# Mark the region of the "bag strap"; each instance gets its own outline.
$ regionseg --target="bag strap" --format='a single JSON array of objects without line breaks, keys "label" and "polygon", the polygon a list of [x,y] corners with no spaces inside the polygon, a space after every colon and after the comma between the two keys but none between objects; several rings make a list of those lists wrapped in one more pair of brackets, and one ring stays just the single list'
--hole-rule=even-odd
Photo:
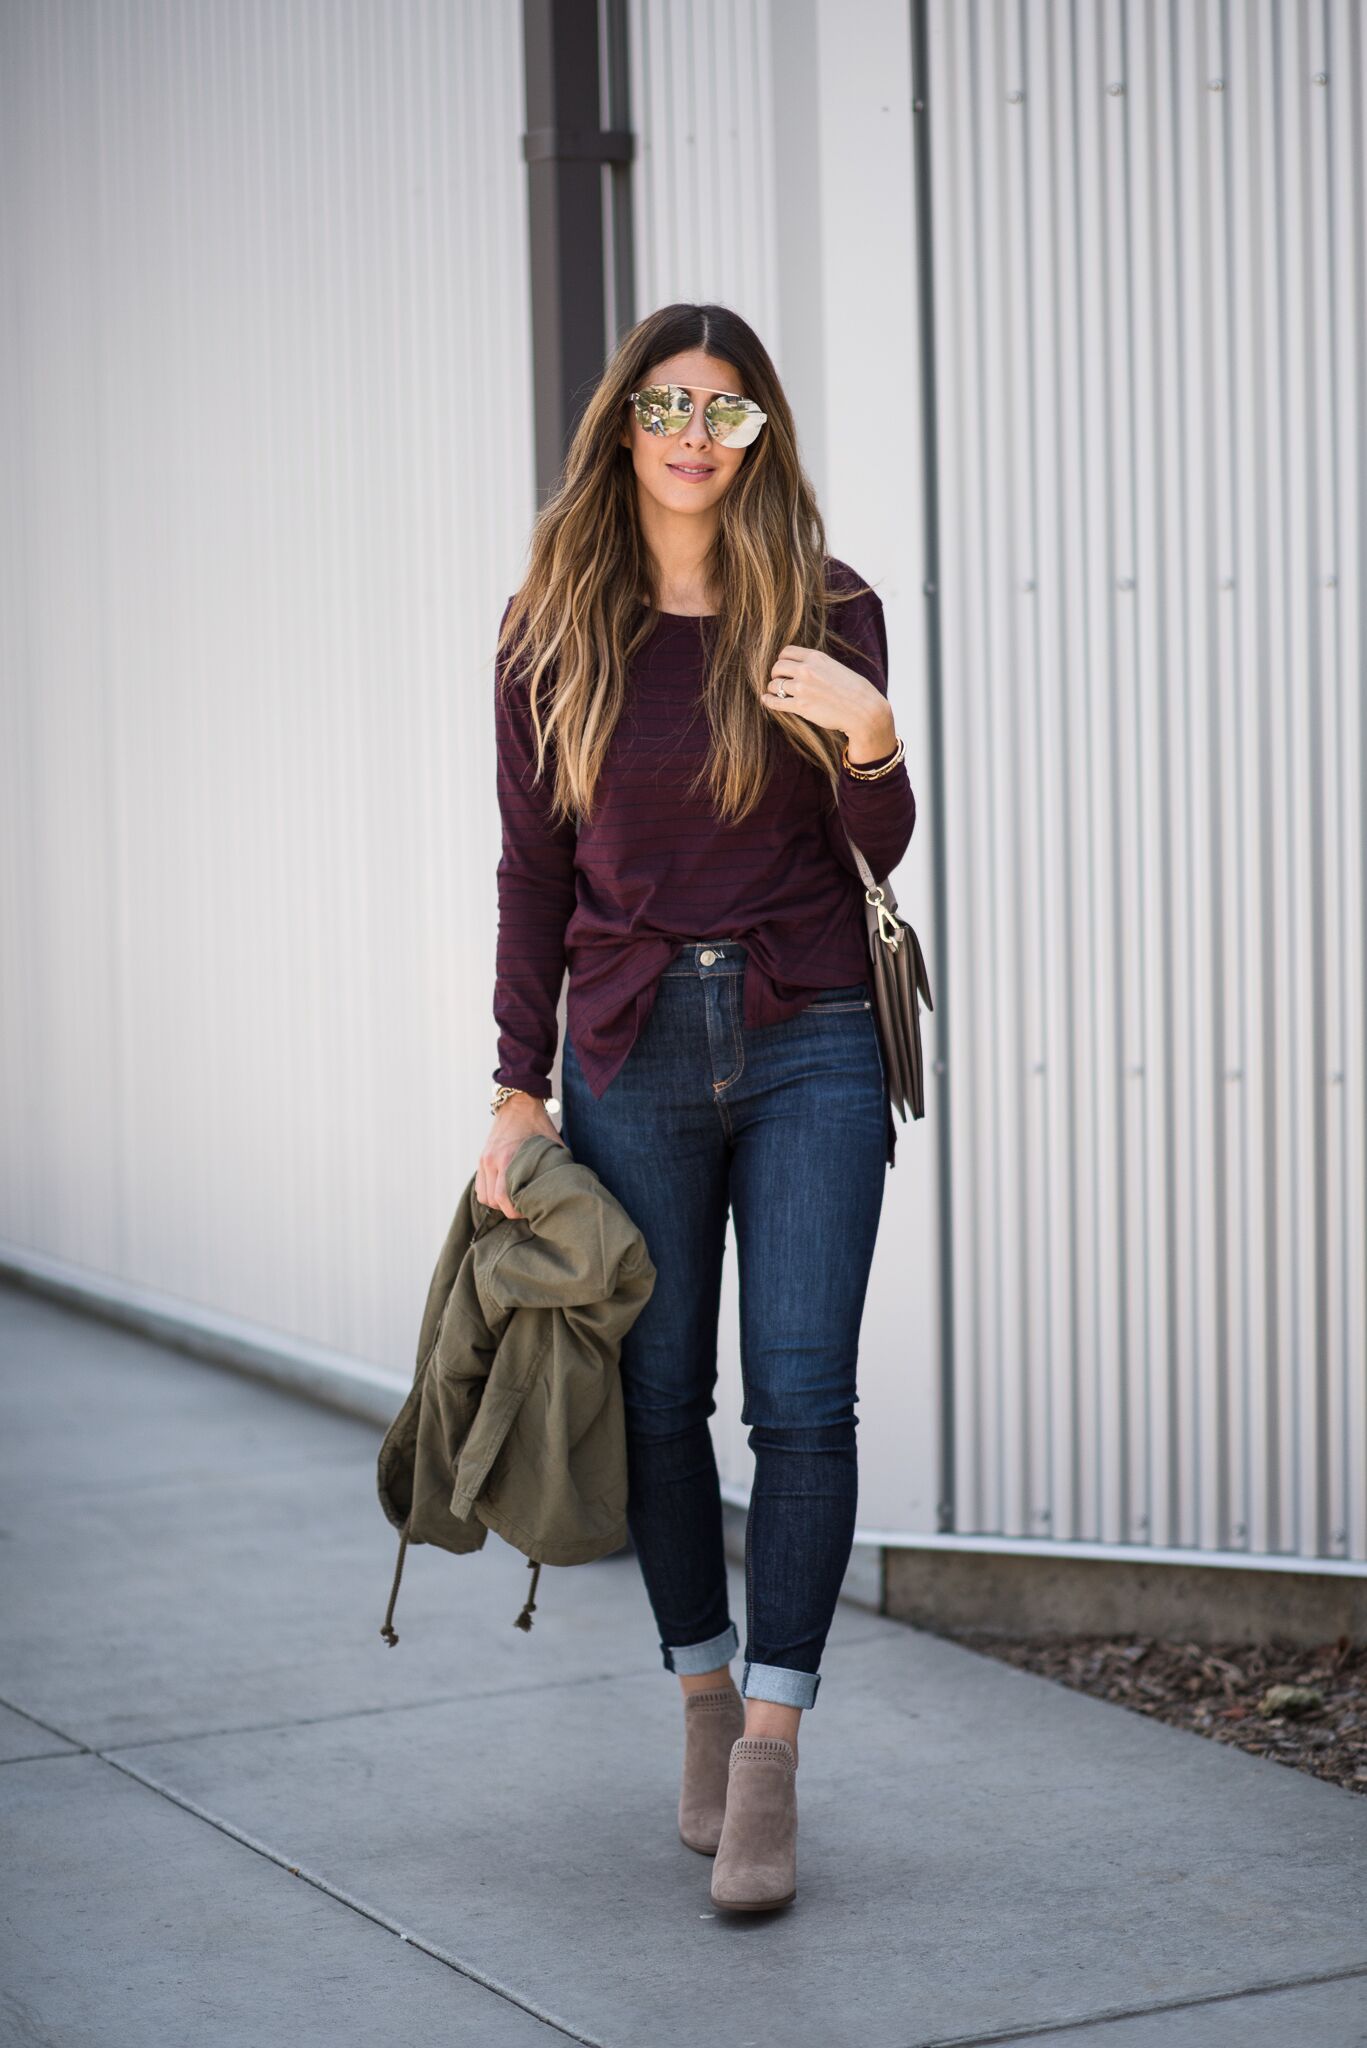
[{"label": "bag strap", "polygon": [[873,872],[866,858],[849,833],[848,828],[844,829],[866,892],[882,892],[882,899],[888,910],[895,913],[897,909],[897,900],[889,879],[885,876],[881,883],[875,879]]}]

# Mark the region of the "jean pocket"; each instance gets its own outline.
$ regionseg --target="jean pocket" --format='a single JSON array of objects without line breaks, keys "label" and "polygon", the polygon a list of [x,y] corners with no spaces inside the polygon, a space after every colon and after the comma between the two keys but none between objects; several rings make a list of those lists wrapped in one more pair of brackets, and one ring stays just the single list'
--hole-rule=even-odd
[{"label": "jean pocket", "polygon": [[823,1015],[866,1010],[871,1007],[871,994],[867,984],[862,981],[850,986],[820,991],[805,1008],[805,1014]]}]

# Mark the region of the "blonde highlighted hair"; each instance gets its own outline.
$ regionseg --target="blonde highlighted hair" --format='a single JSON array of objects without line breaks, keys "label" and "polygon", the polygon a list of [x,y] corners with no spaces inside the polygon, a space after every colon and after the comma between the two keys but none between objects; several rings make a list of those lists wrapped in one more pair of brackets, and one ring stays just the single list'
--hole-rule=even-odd
[{"label": "blonde highlighted hair", "polygon": [[657,310],[623,335],[577,425],[557,487],[534,521],[528,570],[505,615],[496,652],[505,687],[527,690],[540,780],[550,756],[554,768],[553,819],[589,818],[601,765],[626,699],[628,663],[655,623],[657,596],[638,516],[632,454],[619,438],[629,415],[628,394],[646,383],[654,366],[685,350],[700,349],[735,365],[744,395],[757,401],[769,418],[725,493],[705,581],[719,594],[719,613],[701,623],[708,650],[703,693],[711,741],[701,776],[720,820],[744,818],[761,799],[775,744],[788,743],[836,783],[842,739],[794,714],[774,713],[759,701],[784,644],[853,651],[830,621],[833,608],[870,588],[829,589],[824,523],[799,457],[793,415],[771,360],[749,323],[719,304],[676,303]]}]

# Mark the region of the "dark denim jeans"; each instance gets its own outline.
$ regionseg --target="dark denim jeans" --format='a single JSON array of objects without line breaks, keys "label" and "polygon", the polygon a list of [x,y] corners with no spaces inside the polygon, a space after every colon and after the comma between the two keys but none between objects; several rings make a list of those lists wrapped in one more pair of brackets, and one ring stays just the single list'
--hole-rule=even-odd
[{"label": "dark denim jeans", "polygon": [[755,1467],[746,1535],[747,1643],[741,1693],[806,1708],[815,1703],[820,1662],[851,1550],[857,1503],[856,1372],[860,1326],[885,1186],[885,1083],[876,1021],[867,985],[825,990],[797,1018],[748,1030],[741,1019],[746,947],[726,939],[687,943],[664,972],[647,1025],[600,1101],[593,1097],[568,1039],[562,1056],[562,1135],[575,1158],[590,1166],[642,1230],[658,1273],[654,1293],[624,1341],[621,1358],[628,1450],[629,1519],[667,1670],[691,1674],[721,1667],[740,1647],[729,1609],[718,1474],[708,1419],[716,1410],[718,1320],[728,1211],[734,1214],[744,1406]]}]

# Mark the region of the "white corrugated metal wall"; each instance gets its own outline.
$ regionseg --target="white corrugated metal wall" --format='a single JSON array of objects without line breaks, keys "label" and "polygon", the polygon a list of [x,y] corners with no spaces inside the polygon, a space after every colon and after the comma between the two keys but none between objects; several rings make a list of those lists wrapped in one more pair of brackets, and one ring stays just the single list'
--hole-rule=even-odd
[{"label": "white corrugated metal wall", "polygon": [[[637,133],[634,209],[638,314],[679,298],[730,304],[755,326],[772,355],[794,408],[803,458],[819,494],[831,548],[873,581],[884,597],[890,638],[889,687],[906,740],[912,782],[924,802],[928,759],[923,628],[915,565],[922,553],[920,490],[907,486],[919,469],[919,430],[912,408],[896,458],[849,396],[867,378],[871,335],[883,337],[878,354],[906,352],[915,329],[908,20],[904,0],[869,0],[839,11],[822,0],[696,0],[634,0],[630,12],[633,124]],[[897,1167],[890,1173],[861,1337],[859,1526],[866,1540],[882,1529],[934,1529],[939,1479],[936,1426],[940,1350],[934,1136],[930,1120],[898,1127]],[[725,1265],[715,1437],[726,1496],[746,1499],[754,1466],[741,1416],[737,1269],[732,1231]],[[900,902],[929,944],[932,892],[931,836],[922,823],[895,880]]]},{"label": "white corrugated metal wall", "polygon": [[957,1526],[965,1530],[1313,1557],[1367,1558],[1367,1186],[1364,1179],[1364,512],[1364,18],[1352,0],[1184,0],[1184,5],[935,0],[930,15],[948,852]]},{"label": "white corrugated metal wall", "polygon": [[[0,433],[11,456],[0,531],[1,827],[7,835],[0,923],[0,1256],[314,1364],[357,1359],[405,1372],[432,1258],[483,1135],[492,1035],[495,816],[488,650],[534,511],[520,11],[479,0],[409,0],[381,11],[314,0],[112,0],[101,8],[20,0],[0,15],[0,239],[14,314],[0,342]],[[844,239],[813,141],[841,156],[868,88],[858,53],[837,42],[814,0],[783,14],[719,3],[690,11],[690,62],[680,62],[678,10],[637,10],[631,45],[637,130],[638,307],[689,293],[738,303],[779,352],[838,548],[880,578],[893,610],[912,506],[848,436],[825,449],[824,411],[866,309],[812,298],[822,244]],[[925,1283],[907,1304],[901,1256],[909,1214],[933,1234],[931,1147],[904,1142],[867,1323],[863,1510],[886,1524],[934,1519],[936,1304]],[[734,1490],[748,1480],[731,1314],[720,1432]],[[906,161],[906,110],[878,153],[863,153],[866,220]],[[905,325],[913,281],[899,263],[878,287]],[[905,73],[905,17],[890,4],[881,15]],[[904,717],[915,717],[911,661],[898,644]]]},{"label": "white corrugated metal wall", "polygon": [[[794,400],[835,548],[877,580],[888,606],[896,696],[923,811],[898,892],[930,945],[932,806],[946,831],[950,981],[926,1037],[949,1071],[925,1124],[902,1129],[866,1321],[860,1519],[864,1532],[919,1537],[936,1529],[936,1116],[951,1114],[956,1526],[986,1536],[1367,1558],[1364,1261],[1363,443],[1363,24],[1349,0],[1073,6],[1055,0],[929,0],[946,786],[931,782],[921,508],[910,44],[904,0],[633,0],[637,311],[677,296],[728,298],[766,334]],[[0,18],[0,233],[9,316],[0,341],[0,833],[0,1236],[8,1250],[404,1370],[444,1205],[472,1168],[491,1049],[493,795],[487,652],[533,508],[520,12],[474,0],[405,0],[397,6],[13,2]],[[719,1434],[733,1491],[748,1470],[731,1352]],[[850,398],[890,372],[905,402],[875,433]]]},{"label": "white corrugated metal wall", "polygon": [[10,0],[0,12],[0,680],[0,1239],[11,1258],[258,1325],[279,1339],[411,1371],[423,1296],[453,1206],[487,1129],[495,904],[492,649],[503,601],[519,575],[534,492],[520,10],[475,0],[104,0]]}]

